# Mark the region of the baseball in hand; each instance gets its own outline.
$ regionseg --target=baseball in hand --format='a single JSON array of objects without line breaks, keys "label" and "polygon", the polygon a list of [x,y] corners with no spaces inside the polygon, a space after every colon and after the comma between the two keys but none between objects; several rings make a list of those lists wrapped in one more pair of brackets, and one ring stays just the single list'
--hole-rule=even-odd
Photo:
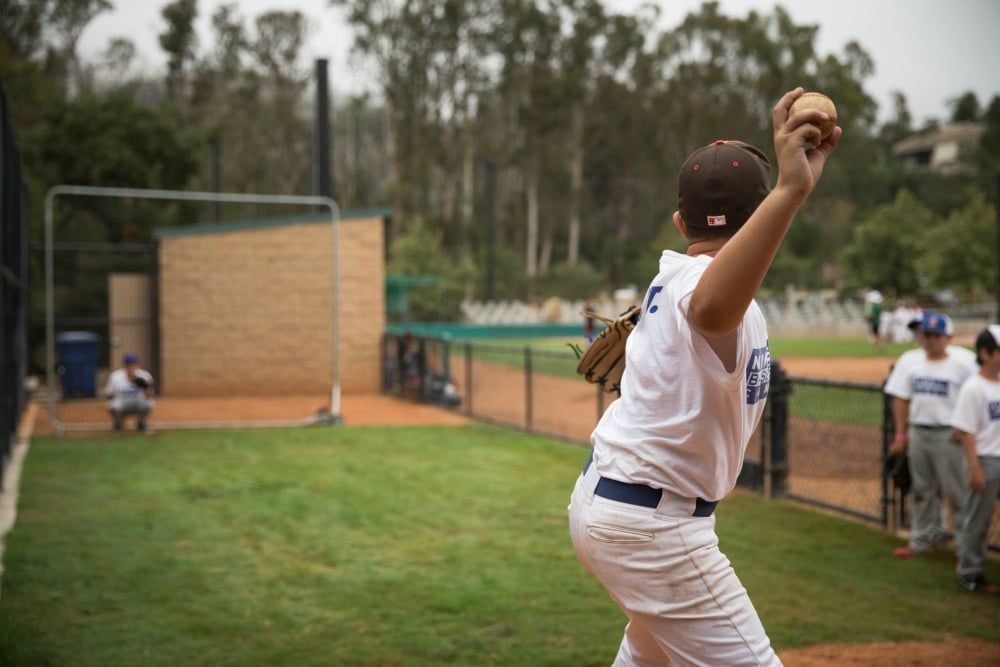
[{"label": "baseball in hand", "polygon": [[832,100],[827,96],[822,93],[816,92],[805,92],[793,102],[789,109],[789,116],[799,111],[807,109],[817,109],[828,114],[829,120],[819,125],[821,133],[821,140],[825,140],[832,132],[837,123],[837,110]]}]

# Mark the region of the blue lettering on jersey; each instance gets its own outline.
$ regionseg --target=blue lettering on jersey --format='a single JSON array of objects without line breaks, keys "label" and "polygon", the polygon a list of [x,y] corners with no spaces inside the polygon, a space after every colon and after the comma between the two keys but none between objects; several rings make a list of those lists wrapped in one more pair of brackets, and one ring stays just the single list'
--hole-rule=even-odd
[{"label": "blue lettering on jersey", "polygon": [[913,389],[915,394],[923,394],[937,396],[948,396],[949,381],[937,378],[915,377],[913,380]]},{"label": "blue lettering on jersey", "polygon": [[753,349],[746,369],[746,378],[747,386],[746,401],[747,405],[753,405],[762,400],[766,399],[768,395],[770,376],[770,360],[769,345]]},{"label": "blue lettering on jersey", "polygon": [[646,312],[653,313],[657,312],[659,306],[652,303],[654,299],[664,288],[663,286],[651,286],[647,295],[645,308]]},{"label": "blue lettering on jersey", "polygon": [[990,401],[988,404],[988,409],[990,420],[993,421],[1000,420],[1000,401]]}]

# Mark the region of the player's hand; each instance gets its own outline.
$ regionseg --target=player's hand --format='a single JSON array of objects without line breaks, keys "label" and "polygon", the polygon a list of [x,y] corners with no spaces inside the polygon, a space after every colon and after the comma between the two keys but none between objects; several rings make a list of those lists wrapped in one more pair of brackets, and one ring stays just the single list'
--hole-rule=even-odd
[{"label": "player's hand", "polygon": [[986,486],[986,480],[982,468],[977,464],[975,465],[970,465],[968,470],[969,486],[972,491],[981,492],[985,490]]},{"label": "player's hand", "polygon": [[776,188],[787,188],[804,199],[813,189],[821,176],[826,160],[834,150],[841,137],[842,130],[838,125],[825,140],[820,140],[820,131],[816,124],[828,117],[823,112],[814,109],[802,111],[789,118],[790,105],[804,92],[801,86],[784,94],[772,110],[775,150],[778,163],[778,181]]}]

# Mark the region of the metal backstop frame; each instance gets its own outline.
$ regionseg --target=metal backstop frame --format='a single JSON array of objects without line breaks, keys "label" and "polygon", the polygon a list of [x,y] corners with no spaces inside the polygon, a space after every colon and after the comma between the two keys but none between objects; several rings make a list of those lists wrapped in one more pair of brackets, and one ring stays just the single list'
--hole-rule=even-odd
[{"label": "metal backstop frame", "polygon": [[332,332],[332,371],[329,415],[308,417],[301,420],[258,420],[218,423],[197,422],[171,423],[171,429],[222,427],[264,427],[310,425],[320,423],[341,424],[341,399],[339,313],[340,306],[339,281],[339,242],[340,208],[334,199],[323,196],[274,195],[84,186],[62,184],[49,188],[45,198],[45,293],[46,373],[48,413],[51,424],[60,435],[66,431],[106,430],[106,425],[80,422],[63,422],[58,419],[56,405],[55,304],[54,297],[54,215],[56,198],[70,196],[142,199],[216,203],[266,204],[321,207],[330,211],[332,238],[331,248],[332,298],[331,318]]}]

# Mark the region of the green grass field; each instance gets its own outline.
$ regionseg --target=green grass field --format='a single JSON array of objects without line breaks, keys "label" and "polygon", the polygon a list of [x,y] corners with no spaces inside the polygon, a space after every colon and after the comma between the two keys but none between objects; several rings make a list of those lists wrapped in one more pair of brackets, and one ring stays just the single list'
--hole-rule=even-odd
[{"label": "green grass field", "polygon": [[[881,426],[883,408],[880,394],[855,389],[797,384],[790,400],[794,402],[794,414],[803,417],[869,426]],[[577,378],[576,361],[567,341],[560,339],[496,339],[486,342],[475,342],[471,344],[472,359],[479,362],[500,364],[521,369],[526,366],[526,357],[530,356],[531,371],[557,377]],[[828,357],[835,358],[875,356],[870,341],[845,338],[813,339],[795,339],[771,340],[772,355],[778,358],[782,356],[795,357]],[[914,346],[906,344],[890,344],[877,355],[886,359],[886,369],[890,366],[894,358]],[[452,349],[452,354],[465,355],[463,343],[458,343]]]},{"label": "green grass field", "polygon": [[[582,339],[571,340],[560,338],[510,339],[504,338],[485,341],[473,341],[469,343],[473,358],[478,361],[497,363],[520,368],[525,364],[526,349],[530,351],[533,370],[561,377],[576,377],[575,366],[571,344],[582,345]],[[834,358],[857,357],[877,357],[886,359],[886,368],[903,352],[913,348],[912,344],[895,343],[886,345],[876,353],[869,341],[855,338],[787,338],[770,340],[771,355],[776,358],[787,357],[829,357]],[[451,344],[451,355],[464,355],[466,342],[456,341]]]},{"label": "green grass field", "polygon": [[[772,338],[769,342],[772,356],[823,357],[884,357],[888,359],[895,359],[903,352],[914,347],[913,343],[887,343],[880,350],[876,351],[869,340],[862,338],[842,337],[826,338]],[[491,339],[487,341],[474,341],[474,346],[482,345],[519,348],[529,347],[539,350],[569,352],[569,344],[582,344],[582,338],[573,339],[561,338],[535,338],[531,339],[511,338]],[[453,346],[459,349],[463,341],[455,341]]]},{"label": "green grass field", "polygon": [[[34,438],[24,467],[17,525],[8,537],[0,605],[0,664],[7,666],[256,665],[429,666],[433,665],[594,666],[611,663],[625,620],[600,586],[578,564],[568,538],[565,504],[585,456],[585,449],[496,427],[472,425],[463,427],[322,427],[285,430],[166,432],[149,437]],[[722,548],[732,560],[779,650],[817,643],[940,639],[953,634],[997,640],[1000,612],[998,601],[961,592],[954,583],[951,555],[899,562],[888,554],[901,540],[869,527],[782,502],[736,493],[717,512]],[[1000,564],[992,563],[989,575],[1000,580]]]}]

